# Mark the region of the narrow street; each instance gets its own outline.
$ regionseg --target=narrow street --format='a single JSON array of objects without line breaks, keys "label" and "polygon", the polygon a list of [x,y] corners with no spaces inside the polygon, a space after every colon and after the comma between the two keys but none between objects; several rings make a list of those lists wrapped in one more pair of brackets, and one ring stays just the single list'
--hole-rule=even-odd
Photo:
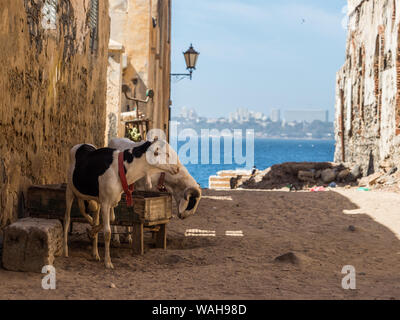
[{"label": "narrow street", "polygon": [[[0,271],[0,296],[6,299],[225,299],[400,299],[399,265],[400,245],[400,216],[398,212],[400,201],[397,194],[388,193],[347,191],[313,193],[301,192],[296,193],[282,192],[246,191],[220,192],[205,190],[197,214],[186,220],[173,219],[168,228],[168,251],[151,248],[151,236],[146,234],[146,252],[144,256],[132,256],[128,245],[123,243],[123,248],[111,248],[115,271],[105,270],[102,262],[96,262],[91,259],[91,244],[86,236],[85,225],[78,226],[70,241],[70,257],[56,259],[57,290],[45,292],[40,286],[43,275],[37,274]],[[344,265],[353,265],[356,269],[357,290],[344,290],[341,285],[344,276],[341,272]],[[274,259],[289,252],[292,258],[279,262]],[[101,246],[100,255],[104,252]]]}]

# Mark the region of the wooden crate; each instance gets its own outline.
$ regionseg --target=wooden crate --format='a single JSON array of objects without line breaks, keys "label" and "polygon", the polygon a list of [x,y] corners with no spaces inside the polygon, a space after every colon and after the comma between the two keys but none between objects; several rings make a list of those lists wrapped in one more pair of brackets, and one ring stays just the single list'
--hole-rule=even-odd
[{"label": "wooden crate", "polygon": [[[138,223],[147,226],[157,225],[168,222],[172,217],[172,199],[171,195],[167,193],[145,192],[138,191],[133,193],[134,208],[127,208],[124,194],[121,201],[114,211],[116,218],[113,224],[123,226],[131,226]],[[42,218],[63,220],[65,213],[65,198],[66,184],[54,185],[33,186],[28,189],[27,202],[27,212],[29,216]],[[86,222],[86,219],[81,215],[76,199],[74,201],[71,211],[71,221],[78,222]]]},{"label": "wooden crate", "polygon": [[[28,216],[33,217],[49,219],[56,219],[63,220],[64,218],[66,206],[65,205],[65,198],[66,184],[59,184],[57,185],[52,185],[32,186],[28,189],[26,209]],[[76,199],[74,202],[71,211],[71,219],[85,219],[80,212]]]}]

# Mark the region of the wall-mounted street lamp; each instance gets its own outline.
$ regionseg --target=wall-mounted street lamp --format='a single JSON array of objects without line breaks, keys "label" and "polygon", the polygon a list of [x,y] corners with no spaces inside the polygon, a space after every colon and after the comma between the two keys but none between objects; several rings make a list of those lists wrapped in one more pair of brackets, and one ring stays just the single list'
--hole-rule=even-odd
[{"label": "wall-mounted street lamp", "polygon": [[189,77],[191,81],[192,80],[192,76],[193,70],[196,70],[197,61],[200,54],[199,52],[198,52],[194,49],[192,44],[191,44],[189,49],[185,52],[183,53],[185,60],[187,68],[189,72],[188,74],[171,74],[172,77]]}]

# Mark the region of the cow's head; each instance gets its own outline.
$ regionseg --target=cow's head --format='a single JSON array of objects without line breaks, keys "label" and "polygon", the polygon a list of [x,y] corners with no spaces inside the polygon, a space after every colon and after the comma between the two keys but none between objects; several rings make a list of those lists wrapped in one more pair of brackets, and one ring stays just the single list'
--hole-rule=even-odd
[{"label": "cow's head", "polygon": [[[177,175],[173,175],[166,173],[165,178],[164,184],[167,191],[171,193],[175,199],[178,210],[178,217],[181,219],[185,219],[195,214],[199,204],[201,197],[201,189],[197,183],[187,170],[182,164]],[[151,177],[153,190],[156,190],[159,183],[160,174],[156,174]]]},{"label": "cow's head", "polygon": [[[201,189],[195,180],[180,162],[175,150],[172,149],[169,144],[155,138],[152,143],[147,142],[135,143],[127,139],[114,139],[110,147],[120,150],[134,148],[131,153],[140,152],[149,152],[148,157],[154,156],[155,166],[159,169],[155,171],[151,170],[146,173],[146,177],[140,180],[135,183],[137,190],[146,190],[159,191],[158,188],[160,176],[160,171],[166,171],[164,184],[168,192],[172,194],[176,202],[178,210],[178,217],[184,219],[192,215],[196,212],[198,206],[201,198]],[[168,170],[163,170],[168,164],[167,159],[177,164],[173,171],[179,173],[173,174]],[[139,148],[147,143],[147,146]],[[136,156],[141,156],[137,154]]]}]

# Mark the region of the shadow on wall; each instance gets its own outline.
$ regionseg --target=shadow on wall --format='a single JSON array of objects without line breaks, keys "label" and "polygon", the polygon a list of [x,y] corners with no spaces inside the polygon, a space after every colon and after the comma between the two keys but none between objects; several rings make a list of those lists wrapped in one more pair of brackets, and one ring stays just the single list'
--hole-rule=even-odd
[{"label": "shadow on wall", "polygon": [[374,158],[373,152],[371,151],[370,151],[368,167],[367,174],[367,176],[369,176],[375,173]]}]

